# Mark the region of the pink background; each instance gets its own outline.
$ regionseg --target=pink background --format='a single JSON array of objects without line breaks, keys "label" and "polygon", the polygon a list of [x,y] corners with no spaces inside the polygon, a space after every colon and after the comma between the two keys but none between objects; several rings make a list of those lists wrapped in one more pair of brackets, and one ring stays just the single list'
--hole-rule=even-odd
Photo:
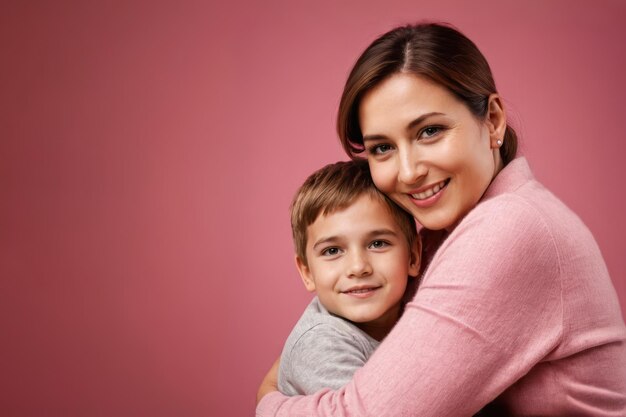
[{"label": "pink background", "polygon": [[345,158],[335,138],[334,119],[343,82],[358,53],[376,36],[394,26],[426,18],[450,21],[472,38],[486,54],[536,176],[583,218],[598,240],[624,307],[626,303],[626,259],[622,237],[626,231],[624,101],[626,90],[626,4],[620,1],[356,1],[170,2],[136,1],[80,2],[3,2],[0,18],[0,414],[10,416],[252,416],[255,393],[261,377],[279,353],[285,337],[310,297],[300,282],[293,264],[287,208],[293,192],[308,174],[325,163]]}]

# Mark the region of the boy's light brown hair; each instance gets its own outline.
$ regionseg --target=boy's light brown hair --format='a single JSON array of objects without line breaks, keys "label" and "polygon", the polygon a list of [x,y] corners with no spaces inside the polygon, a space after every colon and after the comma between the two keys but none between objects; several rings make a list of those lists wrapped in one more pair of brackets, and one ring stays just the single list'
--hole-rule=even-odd
[{"label": "boy's light brown hair", "polygon": [[291,225],[296,255],[300,258],[304,265],[308,265],[306,256],[307,230],[308,226],[315,222],[319,215],[327,215],[346,208],[362,195],[367,195],[384,203],[387,207],[403,233],[411,250],[417,239],[416,225],[413,217],[402,209],[376,188],[371,177],[367,161],[362,159],[357,159],[350,161],[343,161],[327,165],[310,175],[296,193],[291,205]]}]

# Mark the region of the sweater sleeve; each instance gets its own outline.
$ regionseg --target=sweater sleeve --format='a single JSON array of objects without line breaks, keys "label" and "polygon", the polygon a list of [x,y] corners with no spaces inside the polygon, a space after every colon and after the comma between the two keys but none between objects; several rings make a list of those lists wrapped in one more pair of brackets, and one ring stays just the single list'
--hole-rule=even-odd
[{"label": "sweater sleeve", "polygon": [[354,336],[335,327],[327,324],[319,324],[303,334],[293,346],[288,357],[289,363],[285,364],[290,385],[294,387],[298,393],[311,394],[323,388],[339,389],[350,381],[355,371],[363,366],[367,359],[364,349]]},{"label": "sweater sleeve", "polygon": [[407,306],[402,317],[365,366],[356,372],[352,381],[339,391],[323,390],[311,396],[285,397],[275,393],[266,396],[257,406],[257,417],[306,416],[369,416],[373,417],[471,415],[475,413],[523,376],[557,346],[562,334],[562,308],[558,253],[550,229],[534,208],[515,196],[502,196],[480,205],[465,218],[444,243],[431,262],[416,296]]}]

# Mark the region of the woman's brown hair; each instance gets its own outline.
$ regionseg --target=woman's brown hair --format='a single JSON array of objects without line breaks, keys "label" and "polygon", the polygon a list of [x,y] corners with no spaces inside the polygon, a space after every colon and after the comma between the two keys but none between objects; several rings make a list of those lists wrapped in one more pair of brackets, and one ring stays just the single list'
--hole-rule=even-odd
[{"label": "woman's brown hair", "polygon": [[[337,122],[337,129],[343,148],[350,157],[354,158],[363,151],[363,140],[359,122],[359,106],[363,95],[394,73],[408,73],[427,78],[444,87],[465,104],[475,117],[482,120],[487,116],[489,96],[497,92],[490,68],[485,58],[473,42],[457,30],[447,25],[436,23],[423,23],[395,28],[379,37],[364,51],[355,64],[346,82],[340,103]],[[517,136],[514,130],[507,124],[500,152],[504,165],[508,164],[515,156],[517,151]]]}]

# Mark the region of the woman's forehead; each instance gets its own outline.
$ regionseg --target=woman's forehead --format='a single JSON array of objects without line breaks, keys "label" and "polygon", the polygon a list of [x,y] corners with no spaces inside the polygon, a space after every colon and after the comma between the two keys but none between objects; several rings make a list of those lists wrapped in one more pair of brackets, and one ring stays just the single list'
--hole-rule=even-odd
[{"label": "woman's forehead", "polygon": [[359,121],[364,134],[366,130],[375,129],[386,126],[392,121],[406,126],[418,118],[429,115],[452,115],[459,111],[459,106],[464,107],[462,103],[451,94],[447,89],[428,79],[410,74],[398,73],[386,79],[366,93],[360,103],[359,110]]}]

